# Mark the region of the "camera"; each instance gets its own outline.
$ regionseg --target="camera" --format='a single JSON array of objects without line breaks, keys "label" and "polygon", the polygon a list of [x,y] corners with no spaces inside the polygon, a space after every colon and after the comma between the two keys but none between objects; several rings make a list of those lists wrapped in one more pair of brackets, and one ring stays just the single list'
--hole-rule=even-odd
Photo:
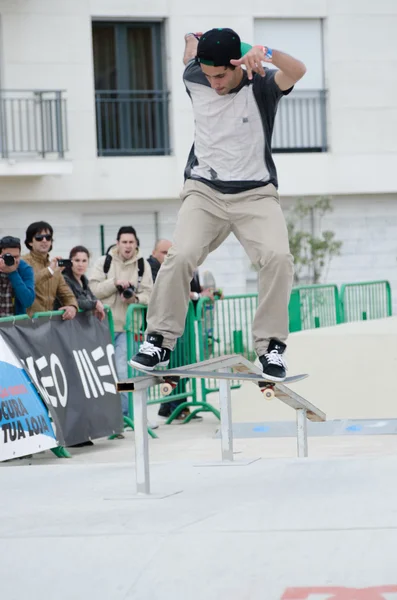
[{"label": "camera", "polygon": [[126,299],[130,299],[134,295],[136,290],[135,286],[134,286],[130,284],[129,287],[125,288],[124,288],[121,286],[120,285],[116,286],[119,293]]},{"label": "camera", "polygon": [[59,259],[58,262],[58,266],[62,268],[63,267],[71,268],[72,266],[72,260],[68,259]]},{"label": "camera", "polygon": [[5,265],[9,267],[14,265],[15,264],[15,260],[14,256],[9,253],[6,253],[0,257],[3,259]]}]

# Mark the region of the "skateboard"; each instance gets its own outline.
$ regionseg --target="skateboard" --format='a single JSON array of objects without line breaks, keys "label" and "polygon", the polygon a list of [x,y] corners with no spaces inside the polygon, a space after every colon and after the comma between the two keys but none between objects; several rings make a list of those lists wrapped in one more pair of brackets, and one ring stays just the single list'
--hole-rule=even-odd
[{"label": "skateboard", "polygon": [[188,368],[150,371],[138,369],[147,375],[151,375],[160,379],[160,392],[162,396],[168,396],[178,384],[181,379],[190,378],[201,378],[248,381],[258,385],[264,396],[268,400],[275,398],[275,387],[278,383],[283,384],[290,384],[307,378],[309,374],[303,374],[287,377],[281,382],[275,382],[264,379],[262,375],[255,373],[244,367],[239,366],[232,372],[227,372],[196,370]]}]

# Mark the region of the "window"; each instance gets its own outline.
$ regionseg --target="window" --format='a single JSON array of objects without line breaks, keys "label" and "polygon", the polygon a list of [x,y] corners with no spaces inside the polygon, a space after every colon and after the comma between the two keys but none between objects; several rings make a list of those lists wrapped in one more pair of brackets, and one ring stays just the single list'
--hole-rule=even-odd
[{"label": "window", "polygon": [[327,150],[326,129],[326,94],[324,80],[323,49],[323,24],[321,19],[256,19],[254,33],[255,44],[260,44],[279,49],[303,61],[307,67],[307,72],[302,80],[297,83],[292,93],[283,99],[279,106],[275,124],[272,146],[274,152],[322,152]]},{"label": "window", "polygon": [[169,155],[168,110],[168,93],[165,88],[162,60],[162,46],[163,32],[162,23],[139,23],[93,22],[93,45],[98,151],[99,156],[152,155]]}]

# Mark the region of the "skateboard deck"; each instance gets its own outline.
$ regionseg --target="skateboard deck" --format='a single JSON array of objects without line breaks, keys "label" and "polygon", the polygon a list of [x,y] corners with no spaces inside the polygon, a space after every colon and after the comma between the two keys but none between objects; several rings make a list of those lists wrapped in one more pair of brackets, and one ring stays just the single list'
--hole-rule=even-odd
[{"label": "skateboard deck", "polygon": [[294,376],[286,377],[283,382],[278,382],[267,380],[261,375],[240,367],[235,372],[211,371],[207,371],[196,369],[191,369],[187,368],[156,370],[149,371],[141,369],[137,369],[147,375],[151,375],[159,378],[161,386],[161,394],[165,396],[169,395],[178,384],[181,379],[188,378],[220,379],[229,380],[249,381],[258,385],[266,398],[270,400],[275,396],[274,389],[277,384],[290,384],[307,378],[309,374],[299,374]]}]

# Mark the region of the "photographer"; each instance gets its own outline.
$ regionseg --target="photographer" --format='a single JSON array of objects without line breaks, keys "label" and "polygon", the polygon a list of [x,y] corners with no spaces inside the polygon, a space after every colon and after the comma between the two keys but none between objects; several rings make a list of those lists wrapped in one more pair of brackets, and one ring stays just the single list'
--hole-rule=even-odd
[{"label": "photographer", "polygon": [[21,246],[20,239],[9,236],[5,236],[0,241],[0,317],[4,317],[25,314],[27,310],[33,303],[35,299],[34,284],[34,276],[33,269],[25,262],[21,258]]},{"label": "photographer", "polygon": [[36,299],[28,311],[29,315],[39,312],[54,311],[54,305],[57,298],[61,305],[59,309],[65,311],[61,319],[66,320],[72,319],[77,315],[78,305],[74,295],[65,281],[62,274],[63,267],[59,263],[62,257],[56,257],[50,260],[49,253],[52,249],[53,237],[53,230],[50,224],[43,221],[39,221],[31,224],[27,229],[26,234],[25,245],[30,251],[30,253],[21,257],[34,269]]},{"label": "photographer", "polygon": [[[117,244],[110,249],[107,255],[100,257],[94,266],[90,282],[91,291],[105,304],[109,305],[113,314],[115,334],[115,356],[117,373],[120,380],[128,377],[127,364],[127,335],[124,329],[128,305],[133,303],[148,304],[153,286],[151,268],[147,261],[140,255],[139,240],[133,227],[126,226],[120,228],[117,235]],[[128,416],[128,393],[121,393],[123,414]]]}]

